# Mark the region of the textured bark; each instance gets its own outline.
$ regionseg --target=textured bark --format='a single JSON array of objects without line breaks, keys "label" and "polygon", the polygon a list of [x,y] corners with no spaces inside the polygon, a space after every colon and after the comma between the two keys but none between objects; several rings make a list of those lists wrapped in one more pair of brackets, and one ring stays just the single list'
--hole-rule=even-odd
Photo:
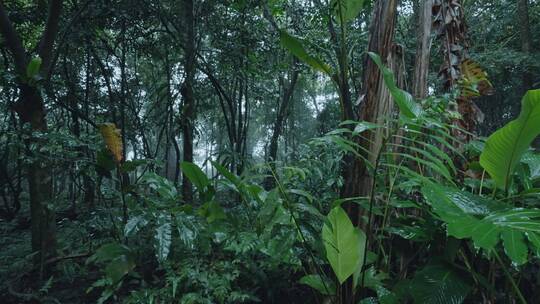
[{"label": "textured bark", "polygon": [[[195,44],[194,13],[193,0],[184,0],[183,5],[185,30],[184,37],[184,65],[185,77],[181,91],[184,103],[182,117],[183,145],[183,161],[189,162],[193,162],[193,132],[195,117],[195,103],[193,89],[193,84],[195,75],[196,61]],[[182,192],[185,203],[191,203],[193,199],[193,187],[187,176],[183,174],[182,181]]]},{"label": "textured bark", "polygon": [[415,61],[415,67],[413,79],[413,96],[420,99],[426,98],[428,93],[428,77],[430,60],[431,42],[432,16],[432,10],[433,0],[426,0],[421,2],[418,13],[417,34],[417,45]]},{"label": "textured bark", "polygon": [[[363,84],[364,92],[360,100],[359,107],[355,109],[357,114],[356,120],[378,123],[383,123],[385,118],[393,113],[393,104],[379,69],[372,60],[366,57],[364,64]],[[395,55],[392,54],[400,48],[394,46],[393,41],[397,12],[398,0],[380,0],[375,3],[370,28],[370,36],[368,46],[368,51],[377,53],[391,68],[395,68]],[[374,174],[370,174],[364,160],[352,154],[347,154],[344,158],[342,172],[344,183],[340,194],[341,198],[362,197],[369,196],[374,182]],[[364,133],[362,138],[355,138],[355,142],[370,152],[360,151],[370,163],[374,163],[383,143],[384,131],[381,127],[376,132]],[[355,204],[349,204],[347,208],[347,213],[355,225],[366,228],[368,223],[360,221],[364,211]],[[341,298],[344,303],[356,303],[357,299],[353,287],[352,280],[348,280],[341,290]]]},{"label": "textured bark", "polygon": [[[521,49],[524,54],[530,55],[531,51],[531,40],[532,38],[530,30],[529,15],[528,9],[529,5],[529,0],[517,0],[517,17],[519,21],[519,26],[521,45]],[[523,91],[529,90],[532,86],[533,82],[533,75],[528,71],[523,72]]]},{"label": "textured bark", "polygon": [[432,12],[434,17],[433,27],[441,43],[441,51],[443,55],[443,63],[440,69],[439,74],[442,78],[444,82],[444,86],[446,90],[451,90],[456,84],[460,77],[460,65],[462,60],[466,55],[466,51],[468,47],[467,34],[467,29],[464,18],[464,13],[460,0],[434,0]]},{"label": "textured bark", "polygon": [[[392,104],[383,82],[381,73],[375,63],[367,57],[364,63],[365,70],[364,71],[363,83],[364,93],[361,100],[357,118],[361,121],[375,122],[379,122],[392,112]],[[368,51],[377,53],[383,60],[387,61],[390,57],[393,47],[393,41],[397,11],[398,0],[378,0],[374,6],[370,30],[370,35]],[[359,159],[353,155],[349,155],[344,158],[345,165],[343,174],[344,180],[344,185],[341,191],[341,197],[343,198],[364,196],[368,195],[372,185],[373,179],[369,174],[363,160]],[[369,140],[360,140],[359,144],[368,149],[373,155],[377,154],[381,144],[383,136],[378,132],[367,135]],[[358,224],[359,217],[357,214],[353,219]],[[386,99],[381,99],[384,93]]]},{"label": "textured bark", "polygon": [[[48,204],[52,203],[53,193],[52,177],[48,168],[41,163],[34,163],[27,168],[30,199],[32,250],[37,253],[34,261],[36,265],[43,267],[44,261],[56,254],[56,226],[54,212],[48,208]],[[47,132],[47,124],[43,99],[39,91],[35,86],[31,86],[24,81],[19,80],[18,85],[20,93],[20,99],[14,107],[22,123],[29,123],[33,131],[42,132]],[[58,31],[60,15],[62,10],[62,0],[54,0],[49,3],[48,16],[44,32],[40,40],[38,51],[42,64],[39,71],[41,75],[48,75],[51,68],[51,60],[54,47],[54,41]],[[29,62],[29,57],[18,34],[15,30],[2,3],[0,3],[0,34],[4,37],[6,44],[12,55],[15,65],[15,69],[21,80],[25,78],[26,68]],[[33,139],[26,141],[27,146],[33,144],[42,145],[40,141]]]}]

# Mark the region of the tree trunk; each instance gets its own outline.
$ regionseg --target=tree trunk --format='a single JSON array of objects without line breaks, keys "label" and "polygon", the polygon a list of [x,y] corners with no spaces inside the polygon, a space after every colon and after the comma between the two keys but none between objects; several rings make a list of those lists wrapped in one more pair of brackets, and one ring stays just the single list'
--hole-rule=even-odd
[{"label": "tree trunk", "polygon": [[[282,96],[281,101],[278,106],[278,111],[277,115],[276,120],[273,127],[272,136],[270,140],[269,150],[267,160],[270,164],[273,170],[275,166],[274,162],[278,159],[277,158],[278,144],[279,138],[282,134],[284,123],[288,117],[290,105],[299,74],[299,70],[297,66],[298,59],[294,57],[292,65],[292,72],[289,80],[285,88]],[[268,189],[273,188],[274,184],[274,180],[272,176],[270,176],[265,180],[265,185]]]},{"label": "tree trunk", "polygon": [[422,99],[426,98],[428,93],[428,78],[430,58],[431,44],[432,13],[433,0],[425,0],[421,2],[418,15],[417,32],[417,45],[415,61],[415,67],[413,79],[413,95],[415,98]]},{"label": "tree trunk", "polygon": [[[365,67],[363,79],[364,94],[360,104],[358,121],[378,122],[386,116],[391,113],[391,103],[388,97],[386,100],[379,99],[386,89],[382,79],[382,75],[374,62],[366,58],[364,65]],[[370,28],[370,35],[368,51],[377,53],[384,60],[388,60],[392,49],[395,24],[397,13],[397,0],[378,0],[374,7]],[[353,155],[349,155],[345,158],[344,179],[344,185],[341,191],[341,198],[359,197],[368,195],[372,184],[372,179],[367,172],[367,168],[363,160],[359,159]],[[377,154],[382,142],[382,134],[372,134],[373,144],[366,140],[360,140],[359,144],[368,149],[373,155]],[[359,219],[358,215],[354,215],[352,220],[358,223]]]},{"label": "tree trunk", "polygon": [[[517,0],[517,11],[519,23],[520,36],[521,44],[521,48],[522,52],[526,55],[530,55],[531,51],[531,36],[529,20],[529,11],[528,13],[529,1],[527,0]],[[532,87],[533,83],[533,75],[526,69],[522,76],[523,78],[523,91],[527,91]]]},{"label": "tree trunk", "polygon": [[[195,104],[193,90],[193,85],[195,74],[196,57],[195,50],[194,14],[193,0],[184,0],[183,4],[185,28],[184,39],[184,65],[185,77],[181,91],[184,101],[182,120],[183,139],[183,161],[189,162],[193,162],[193,132],[195,117]],[[193,193],[192,185],[186,175],[183,174],[182,185],[182,192],[185,203],[191,203],[193,199]]]},{"label": "tree trunk", "polygon": [[[358,108],[358,120],[378,123],[382,123],[393,111],[393,104],[378,67],[367,56],[364,63],[363,85],[364,93]],[[370,29],[370,35],[368,47],[368,51],[377,53],[388,64],[396,59],[392,52],[399,48],[393,46],[393,41],[397,12],[398,0],[378,0],[374,6]],[[341,198],[362,197],[370,196],[374,181],[375,172],[371,175],[364,160],[352,154],[347,154],[344,158],[344,166],[343,170],[344,184],[341,190]],[[379,128],[374,132],[364,133],[364,138],[354,138],[358,144],[370,153],[360,152],[369,162],[374,164],[383,144],[384,128]],[[348,204],[347,209],[349,216],[355,225],[369,228],[369,224],[361,221],[364,210],[360,209],[357,204]],[[345,303],[356,303],[352,282],[350,278],[342,290],[341,296]]]},{"label": "tree trunk", "polygon": [[[30,199],[32,250],[37,253],[34,260],[35,264],[40,267],[41,273],[43,273],[44,261],[56,253],[56,226],[54,212],[48,208],[48,204],[52,203],[53,193],[52,177],[50,171],[45,165],[35,162],[27,168]],[[20,98],[14,109],[18,114],[21,122],[30,124],[32,131],[39,132],[47,132],[47,126],[43,99],[38,89],[24,81],[19,80],[18,85],[20,93]],[[48,16],[45,24],[45,28],[38,47],[38,53],[42,61],[39,71],[41,75],[48,75],[51,69],[51,61],[56,35],[58,31],[60,15],[62,10],[62,0],[51,0],[49,4]],[[1,1],[0,3],[0,34],[4,37],[6,46],[10,51],[14,60],[15,70],[20,79],[24,80],[26,76],[26,68],[30,61],[20,37],[14,28]],[[38,147],[43,144],[38,140],[32,138],[25,143],[29,146],[35,143]]]}]

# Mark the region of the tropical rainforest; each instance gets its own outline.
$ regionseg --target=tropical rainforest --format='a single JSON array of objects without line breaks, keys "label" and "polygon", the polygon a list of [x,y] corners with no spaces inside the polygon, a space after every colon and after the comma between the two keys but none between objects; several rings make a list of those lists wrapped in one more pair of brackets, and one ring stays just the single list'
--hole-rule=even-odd
[{"label": "tropical rainforest", "polygon": [[0,303],[147,303],[151,304],[246,303],[385,304],[540,303],[540,137],[540,0],[21,0],[0,0]]}]

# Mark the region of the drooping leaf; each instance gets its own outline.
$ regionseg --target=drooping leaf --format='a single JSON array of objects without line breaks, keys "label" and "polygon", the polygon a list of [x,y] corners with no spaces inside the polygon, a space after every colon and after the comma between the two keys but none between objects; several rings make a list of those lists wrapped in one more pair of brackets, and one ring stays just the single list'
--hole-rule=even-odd
[{"label": "drooping leaf", "polygon": [[368,52],[368,54],[373,61],[374,61],[381,71],[383,76],[384,81],[388,89],[394,100],[398,106],[401,114],[408,118],[416,118],[420,116],[423,112],[421,106],[416,102],[411,94],[397,87],[394,77],[394,75],[392,71],[383,65],[380,56],[372,52]]},{"label": "drooping leaf", "polygon": [[306,275],[300,279],[299,283],[307,285],[313,288],[321,293],[321,294],[326,295],[335,295],[336,293],[336,287],[334,282],[325,277],[321,277],[320,275]]},{"label": "drooping leaf", "polygon": [[431,264],[416,273],[411,285],[410,290],[415,304],[459,304],[464,302],[471,289],[470,283],[465,279],[455,270],[444,264]]},{"label": "drooping leaf", "polygon": [[238,177],[223,166],[220,164],[216,162],[212,161],[212,165],[216,168],[216,170],[228,180],[232,183],[237,187],[239,187],[240,183],[240,179]]},{"label": "drooping leaf", "polygon": [[330,4],[334,15],[337,22],[340,23],[342,19],[344,24],[345,23],[355,19],[357,17],[364,5],[364,0],[332,0]]},{"label": "drooping leaf", "polygon": [[533,140],[540,134],[540,90],[531,90],[526,93],[522,100],[522,108],[519,117],[498,130],[489,137],[480,158],[480,163],[484,169],[488,172],[497,185],[502,188],[508,189],[511,176],[513,173],[516,165]]},{"label": "drooping leaf", "polygon": [[322,233],[322,237],[326,251],[326,255],[329,262],[340,283],[341,284],[356,271],[362,262],[365,245],[365,235],[355,228],[344,210],[340,207],[336,207],[331,210],[323,227]]},{"label": "drooping leaf", "polygon": [[182,162],[181,165],[182,171],[195,186],[200,191],[201,191],[210,184],[210,181],[204,172],[196,165],[192,163],[188,162]]},{"label": "drooping leaf", "polygon": [[288,50],[301,61],[307,64],[316,70],[324,73],[332,77],[332,72],[330,67],[320,59],[309,54],[303,45],[303,41],[287,33],[286,31],[282,30],[280,33],[280,41],[282,46]]},{"label": "drooping leaf", "polygon": [[114,157],[115,161],[119,163],[123,160],[123,155],[122,140],[120,130],[116,128],[115,123],[104,123],[99,125],[99,129],[103,138],[108,149]]}]

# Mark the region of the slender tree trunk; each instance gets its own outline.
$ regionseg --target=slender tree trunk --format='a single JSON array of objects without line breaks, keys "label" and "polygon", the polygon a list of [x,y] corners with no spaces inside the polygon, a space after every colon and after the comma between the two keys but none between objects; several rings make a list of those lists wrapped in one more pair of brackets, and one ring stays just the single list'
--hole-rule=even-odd
[{"label": "slender tree trunk", "polygon": [[430,58],[431,44],[432,14],[432,10],[433,0],[423,0],[420,5],[418,14],[417,33],[417,45],[415,61],[415,67],[413,81],[413,96],[420,99],[426,98],[428,93],[428,78]]},{"label": "slender tree trunk", "polygon": [[[193,0],[183,0],[183,6],[185,27],[184,40],[184,63],[185,79],[181,91],[184,101],[182,120],[182,127],[184,139],[183,142],[183,161],[189,162],[193,162],[193,132],[195,117],[195,103],[193,89],[193,85],[195,74],[196,63],[195,44],[194,13]],[[183,175],[182,186],[182,193],[186,203],[191,203],[193,199],[193,193],[192,185],[185,174]]]},{"label": "slender tree trunk", "polygon": [[[273,170],[275,166],[274,162],[277,160],[277,156],[279,137],[281,136],[285,122],[289,113],[290,105],[293,95],[296,84],[298,80],[299,72],[297,65],[298,59],[294,57],[292,65],[292,73],[290,74],[290,78],[285,88],[280,102],[278,106],[278,111],[276,119],[273,128],[272,135],[270,141],[267,160],[270,164]],[[274,179],[270,176],[266,179],[265,184],[267,188],[272,188],[274,185]]]},{"label": "slender tree trunk", "polygon": [[[521,43],[521,48],[522,52],[526,55],[530,55],[531,51],[531,42],[532,38],[530,28],[528,6],[529,8],[529,0],[517,0],[517,11],[519,23],[519,27]],[[529,90],[533,84],[533,75],[527,70],[522,74],[523,80],[523,91]]]}]

